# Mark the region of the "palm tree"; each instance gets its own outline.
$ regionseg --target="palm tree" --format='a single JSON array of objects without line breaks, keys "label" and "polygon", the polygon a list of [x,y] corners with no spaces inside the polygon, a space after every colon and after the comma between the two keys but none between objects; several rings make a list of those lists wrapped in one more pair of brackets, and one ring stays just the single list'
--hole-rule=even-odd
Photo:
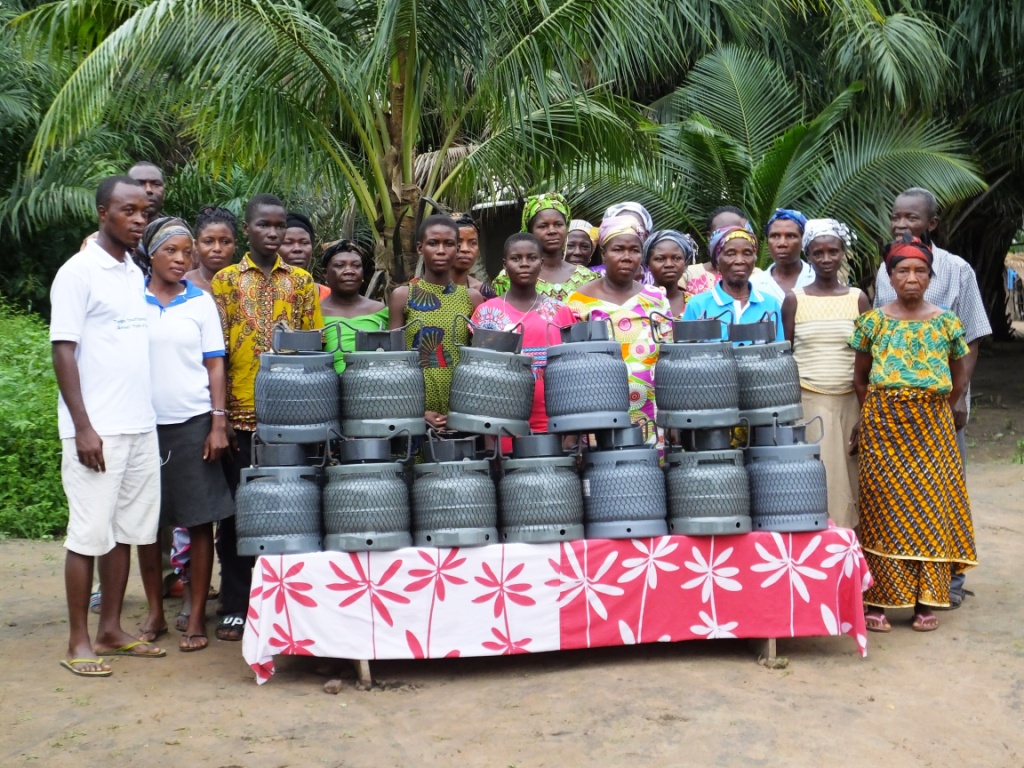
[{"label": "palm tree", "polygon": [[116,131],[162,120],[178,124],[202,167],[216,176],[237,165],[257,174],[271,171],[281,189],[306,188],[313,195],[329,195],[339,209],[351,205],[365,218],[378,244],[378,263],[398,279],[410,273],[413,220],[421,197],[444,197],[458,205],[489,197],[500,190],[521,191],[558,175],[573,161],[616,163],[645,149],[648,136],[635,130],[639,116],[633,104],[615,94],[666,77],[684,67],[686,53],[671,30],[685,30],[689,39],[705,41],[702,13],[718,0],[664,3],[658,0],[563,0],[536,3],[513,0],[319,0],[268,3],[255,0],[165,0],[120,5],[89,0],[62,0],[37,8],[19,21],[24,31],[59,51],[77,43],[85,20],[97,31],[97,42],[57,94],[38,128],[32,168],[42,168],[47,151],[71,145],[100,124]]},{"label": "palm tree", "polygon": [[913,184],[931,187],[942,200],[960,200],[985,188],[964,142],[950,128],[920,119],[897,123],[878,110],[855,109],[862,84],[850,85],[814,116],[807,113],[802,96],[781,65],[754,51],[726,45],[698,61],[680,88],[651,108],[658,152],[613,174],[607,167],[597,177],[585,172],[576,177],[580,191],[575,198],[585,210],[596,215],[606,204],[623,199],[644,199],[657,221],[702,235],[707,212],[724,203],[739,205],[762,226],[776,207],[793,207],[815,216],[832,216],[847,222],[859,235],[865,268],[873,264],[874,244],[888,233],[888,214],[896,193]]}]

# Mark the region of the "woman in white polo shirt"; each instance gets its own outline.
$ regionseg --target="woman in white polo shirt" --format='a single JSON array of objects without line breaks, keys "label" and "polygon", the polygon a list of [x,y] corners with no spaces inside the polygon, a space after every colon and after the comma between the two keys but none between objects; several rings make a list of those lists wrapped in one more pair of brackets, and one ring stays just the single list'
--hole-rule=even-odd
[{"label": "woman in white polo shirt", "polygon": [[[226,392],[223,333],[213,298],[183,277],[191,269],[193,241],[191,231],[182,220],[168,217],[150,223],[142,241],[151,258],[152,274],[146,288],[153,398],[162,465],[161,526],[187,526],[191,539],[191,613],[178,649],[186,653],[207,648],[205,607],[211,581],[213,558],[213,523],[234,514],[233,502],[219,460],[229,443],[225,410]],[[140,562],[152,619],[163,619],[159,542]]]}]

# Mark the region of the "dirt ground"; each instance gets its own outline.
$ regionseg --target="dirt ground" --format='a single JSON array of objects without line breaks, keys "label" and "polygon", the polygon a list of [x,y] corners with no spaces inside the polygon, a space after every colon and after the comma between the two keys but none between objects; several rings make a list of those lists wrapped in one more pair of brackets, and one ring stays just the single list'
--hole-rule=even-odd
[{"label": "dirt ground", "polygon": [[[933,634],[911,633],[908,612],[895,612],[891,635],[870,634],[868,659],[860,659],[850,637],[780,640],[780,652],[791,659],[787,669],[769,670],[758,665],[745,641],[722,640],[499,658],[374,663],[375,689],[356,691],[352,668],[340,661],[278,657],[278,675],[259,688],[241,656],[240,644],[213,641],[204,653],[179,654],[173,630],[165,660],[114,658],[115,675],[108,679],[79,679],[58,666],[67,645],[62,579],[63,552],[58,542],[0,541],[0,659],[0,765],[151,766],[210,766],[216,768],[273,768],[315,766],[669,766],[692,765],[743,766],[1024,766],[1024,588],[1019,569],[1024,543],[1024,465],[1010,463],[1024,431],[1024,342],[985,351],[975,379],[975,406],[971,424],[969,477],[981,565],[968,575],[968,587],[976,593],[960,610],[940,614],[941,628]],[[126,627],[136,627],[144,609],[141,587],[133,572],[126,604]],[[340,676],[345,682],[338,696],[323,693],[323,683]],[[170,600],[166,612],[171,618],[179,606]]]}]

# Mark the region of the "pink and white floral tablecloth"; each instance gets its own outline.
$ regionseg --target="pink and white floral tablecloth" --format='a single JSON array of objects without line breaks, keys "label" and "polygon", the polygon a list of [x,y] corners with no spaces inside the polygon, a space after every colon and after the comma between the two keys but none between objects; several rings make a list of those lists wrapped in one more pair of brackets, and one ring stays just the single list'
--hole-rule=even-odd
[{"label": "pink and white floral tablecloth", "polygon": [[847,634],[854,638],[862,655],[866,655],[866,635],[861,596],[872,580],[854,532],[832,527],[824,532],[793,534],[765,533],[717,537],[672,536],[631,540],[589,540],[550,544],[514,544],[458,549],[411,548],[388,552],[356,553],[327,552],[258,558],[242,652],[262,684],[274,674],[274,655],[285,654],[366,660],[482,656],[708,638],[769,638]]}]

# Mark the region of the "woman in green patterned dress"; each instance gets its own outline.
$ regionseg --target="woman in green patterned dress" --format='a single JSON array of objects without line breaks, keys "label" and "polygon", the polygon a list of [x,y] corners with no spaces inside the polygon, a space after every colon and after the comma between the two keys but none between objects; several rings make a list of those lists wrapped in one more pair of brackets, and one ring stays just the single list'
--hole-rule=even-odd
[{"label": "woman in green patterned dress", "polygon": [[477,290],[456,284],[451,280],[451,266],[458,250],[458,228],[451,218],[443,215],[432,215],[423,221],[419,230],[416,248],[423,261],[423,276],[395,289],[388,300],[390,330],[408,326],[405,332],[407,349],[418,351],[420,364],[424,369],[426,396],[425,419],[432,428],[445,430],[452,376],[459,357],[458,345],[468,343],[468,329],[464,323],[456,324],[455,337],[451,336],[456,315],[470,317],[483,298]]},{"label": "woman in green patterned dress", "polygon": [[367,251],[352,240],[342,239],[326,247],[321,259],[321,266],[324,279],[330,291],[321,302],[321,310],[324,320],[324,349],[334,352],[336,373],[341,374],[345,370],[344,353],[354,352],[356,331],[376,331],[388,326],[388,308],[380,302],[361,295],[372,273],[372,261]]},{"label": "woman in green patterned dress", "polygon": [[[581,286],[593,281],[599,277],[588,268],[565,261],[565,255],[570,208],[563,195],[556,193],[545,193],[527,198],[522,215],[522,231],[531,233],[541,241],[543,264],[536,290],[541,294],[563,302]],[[508,291],[510,282],[507,275],[503,269],[493,281],[494,292],[499,296]]]},{"label": "woman in green patterned dress", "polygon": [[885,615],[886,608],[914,608],[912,630],[923,632],[939,627],[932,608],[949,606],[950,576],[978,564],[961,458],[957,447],[951,406],[966,386],[964,359],[968,352],[960,319],[923,299],[930,280],[933,255],[929,244],[908,236],[885,247],[884,262],[898,299],[858,317],[849,344],[856,352],[853,386],[862,405],[861,420],[854,428],[850,446],[859,453],[861,543],[875,583],[864,594],[867,630],[886,633],[892,629]]}]

